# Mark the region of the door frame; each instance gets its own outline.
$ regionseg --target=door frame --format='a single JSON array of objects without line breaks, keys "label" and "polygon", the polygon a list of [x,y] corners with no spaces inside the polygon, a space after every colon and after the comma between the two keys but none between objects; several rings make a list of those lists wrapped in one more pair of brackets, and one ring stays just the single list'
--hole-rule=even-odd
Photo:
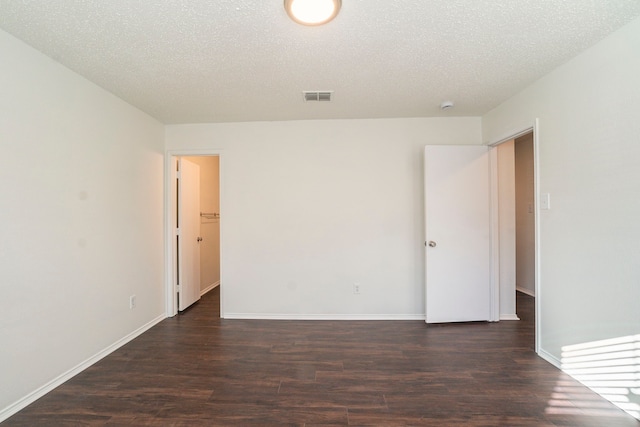
[{"label": "door frame", "polygon": [[499,321],[499,296],[500,292],[499,273],[499,243],[498,210],[498,180],[497,145],[512,140],[529,133],[533,133],[533,145],[534,203],[534,241],[535,301],[535,352],[539,353],[540,344],[541,304],[540,247],[540,222],[539,183],[540,179],[539,166],[539,120],[537,117],[531,125],[517,129],[505,137],[486,142],[490,148],[491,188],[491,232],[492,236],[491,296],[492,317],[495,321]]},{"label": "door frame", "polygon": [[[177,204],[176,179],[176,169],[177,157],[198,156],[219,156],[219,177],[220,217],[220,283],[223,282],[224,263],[223,250],[224,246],[223,208],[225,197],[223,181],[224,173],[223,150],[211,150],[166,150],[164,161],[164,211],[165,279],[165,311],[167,317],[173,317],[178,313],[177,298],[177,271],[176,267],[177,259],[174,242]],[[224,289],[220,285],[220,317],[224,318]]]}]

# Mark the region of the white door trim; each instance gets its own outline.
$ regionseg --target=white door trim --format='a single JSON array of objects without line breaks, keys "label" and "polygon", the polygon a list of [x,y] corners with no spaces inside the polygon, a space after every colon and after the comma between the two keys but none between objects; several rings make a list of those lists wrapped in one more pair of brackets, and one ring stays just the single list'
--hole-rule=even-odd
[{"label": "white door trim", "polygon": [[530,126],[523,127],[504,137],[488,142],[487,145],[491,147],[491,183],[492,195],[491,206],[492,228],[492,274],[491,278],[492,300],[492,315],[499,317],[499,274],[499,258],[497,254],[499,250],[497,221],[498,207],[497,191],[494,198],[494,192],[497,188],[497,146],[504,142],[517,138],[533,131],[534,171],[534,188],[535,236],[535,298],[535,352],[539,353],[540,345],[541,305],[541,296],[540,251],[541,247],[540,236],[540,224],[539,183],[540,179],[539,166],[539,121],[537,117]]},{"label": "white door trim", "polygon": [[[176,256],[174,247],[175,235],[175,215],[177,204],[175,183],[176,178],[175,165],[177,157],[186,156],[219,156],[219,179],[220,201],[220,272],[221,282],[223,282],[224,272],[224,207],[225,199],[223,150],[166,150],[164,165],[164,209],[165,237],[164,241],[165,249],[165,309],[167,317],[173,317],[178,313],[176,294]],[[220,288],[220,316],[224,318],[224,287]]]}]

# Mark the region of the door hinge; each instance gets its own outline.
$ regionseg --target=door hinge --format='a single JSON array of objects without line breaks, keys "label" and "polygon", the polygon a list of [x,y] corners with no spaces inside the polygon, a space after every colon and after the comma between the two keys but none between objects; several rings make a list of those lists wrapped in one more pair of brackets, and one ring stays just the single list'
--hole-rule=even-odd
[{"label": "door hinge", "polygon": [[180,236],[180,228],[176,228],[175,230],[175,234],[176,236]]},{"label": "door hinge", "polygon": [[176,178],[179,179],[181,178],[181,171],[176,171]]}]

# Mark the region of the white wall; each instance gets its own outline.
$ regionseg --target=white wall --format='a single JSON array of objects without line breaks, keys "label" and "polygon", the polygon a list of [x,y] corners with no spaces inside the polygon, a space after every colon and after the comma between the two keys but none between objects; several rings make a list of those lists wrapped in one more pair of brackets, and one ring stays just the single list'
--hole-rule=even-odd
[{"label": "white wall", "polygon": [[551,210],[541,212],[541,267],[539,300],[542,307],[541,350],[560,361],[562,346],[640,333],[640,119],[640,18],[626,26],[530,86],[483,117],[483,137],[486,142],[494,141],[532,125],[535,118],[539,118],[539,154],[540,192],[551,194]]},{"label": "white wall", "polygon": [[[0,420],[24,403],[23,398],[144,325],[164,315],[163,262],[163,128],[161,124],[0,30],[1,83],[0,110],[0,193],[2,197],[0,213],[0,289],[2,296],[0,327]],[[137,309],[129,310],[129,297],[137,294]]]},{"label": "white wall", "polygon": [[[415,119],[304,121],[190,125],[174,125],[166,127],[166,147],[170,150],[221,150],[222,272],[224,317],[424,318],[424,232],[422,151],[425,144],[480,144],[480,118]],[[361,283],[361,295],[353,295],[354,282]]]}]

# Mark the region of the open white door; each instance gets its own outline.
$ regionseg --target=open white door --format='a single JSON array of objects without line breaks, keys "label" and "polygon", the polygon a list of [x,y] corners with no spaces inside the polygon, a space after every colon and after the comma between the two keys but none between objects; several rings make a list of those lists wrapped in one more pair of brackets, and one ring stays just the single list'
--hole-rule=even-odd
[{"label": "open white door", "polygon": [[426,226],[426,323],[474,321],[490,321],[491,311],[490,274],[491,270],[489,149],[485,146],[425,146],[425,202]]},{"label": "open white door", "polygon": [[178,241],[178,287],[179,291],[178,308],[181,312],[200,299],[200,175],[199,166],[181,157],[178,161],[179,176],[178,181],[178,226],[179,230]]}]

